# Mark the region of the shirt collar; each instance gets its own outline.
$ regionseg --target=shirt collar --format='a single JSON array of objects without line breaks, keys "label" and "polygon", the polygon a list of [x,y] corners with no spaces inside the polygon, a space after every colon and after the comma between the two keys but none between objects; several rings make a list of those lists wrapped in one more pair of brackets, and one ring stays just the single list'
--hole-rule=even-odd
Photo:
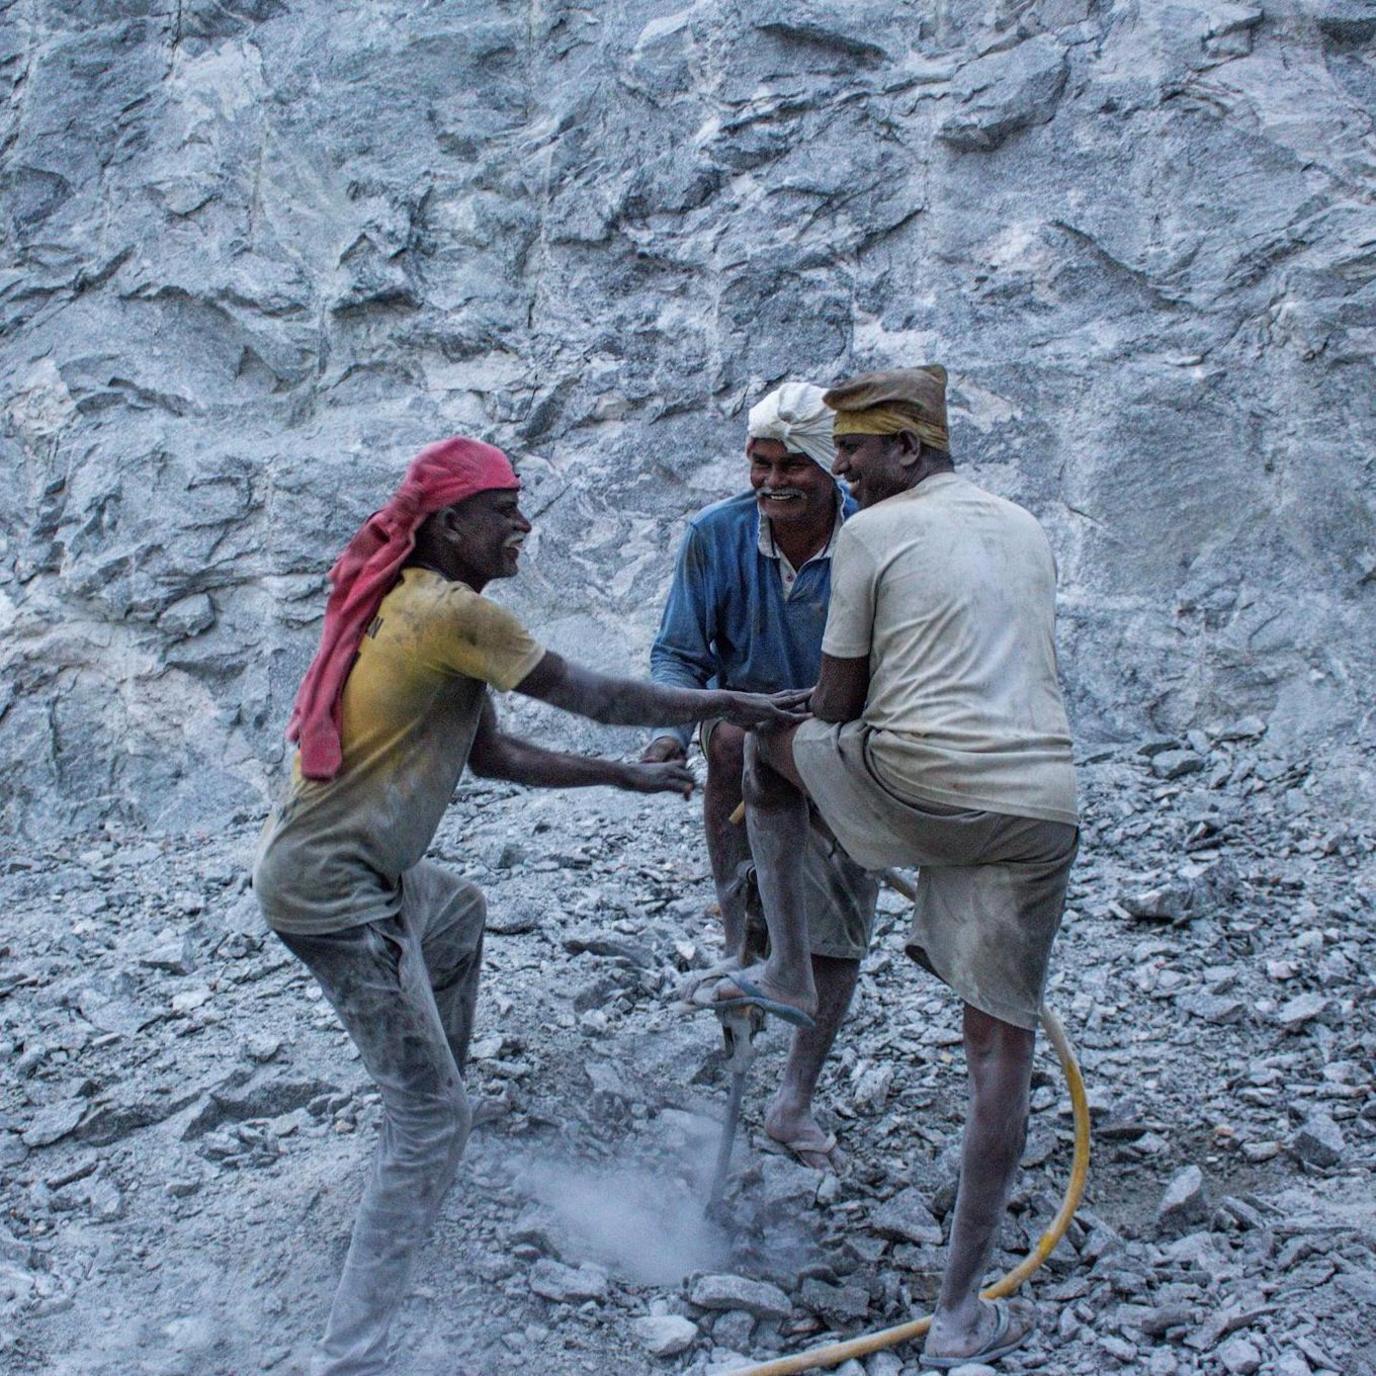
[{"label": "shirt collar", "polygon": [[[845,495],[839,485],[836,489],[835,514],[831,533],[825,546],[807,562],[819,559],[830,559],[842,524],[846,518],[845,507]],[[757,503],[755,508],[757,523],[757,547],[760,553],[768,558],[775,559],[780,557],[772,535],[772,525],[768,518],[762,514]]]}]

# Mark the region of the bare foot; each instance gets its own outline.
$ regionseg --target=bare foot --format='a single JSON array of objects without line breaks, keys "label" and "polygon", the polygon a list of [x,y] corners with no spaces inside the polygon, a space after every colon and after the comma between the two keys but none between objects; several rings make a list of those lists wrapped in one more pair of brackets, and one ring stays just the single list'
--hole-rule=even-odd
[{"label": "bare foot", "polygon": [[730,974],[742,969],[743,963],[739,955],[731,955],[716,962],[707,968],[693,971],[675,990],[675,997],[679,1002],[696,1004],[704,1002],[704,997],[710,1000],[710,995],[699,997],[705,986],[719,979],[724,975]]},{"label": "bare foot", "polygon": [[[795,989],[780,984],[771,976],[771,962],[746,967],[738,973],[768,998],[810,1018],[816,1014],[817,1000],[815,989]],[[729,974],[722,978],[714,987],[711,997],[713,1003],[748,997]]]},{"label": "bare foot", "polygon": [[810,1169],[838,1171],[844,1163],[844,1156],[837,1145],[835,1135],[823,1131],[812,1114],[810,1106],[785,1102],[782,1091],[775,1098],[766,1114],[764,1128],[769,1137],[784,1146]]},{"label": "bare foot", "polygon": [[955,1320],[948,1316],[935,1316],[923,1348],[922,1357],[929,1362],[933,1359],[959,1364],[968,1361],[990,1362],[1012,1351],[1026,1340],[1036,1328],[1036,1311],[1029,1302],[1000,1300],[996,1302],[979,1301],[966,1318]]}]

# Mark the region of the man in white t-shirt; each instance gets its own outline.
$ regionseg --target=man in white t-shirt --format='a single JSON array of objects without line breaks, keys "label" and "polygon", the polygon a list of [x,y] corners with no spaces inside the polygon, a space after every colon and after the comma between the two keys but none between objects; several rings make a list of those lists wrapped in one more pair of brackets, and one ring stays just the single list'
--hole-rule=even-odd
[{"label": "man in white t-shirt", "polygon": [[918,900],[906,950],[951,987],[964,1003],[964,1038],[971,1085],[959,1190],[941,1291],[922,1361],[938,1369],[1005,1356],[1028,1337],[1036,1321],[1028,1304],[980,1301],[978,1294],[1025,1141],[1032,1050],[1049,960],[1078,838],[1074,770],[1054,651],[1055,565],[1047,539],[1031,514],[956,475],[949,455],[944,369],[934,366],[861,376],[825,394],[835,417],[836,473],[846,478],[861,508],[838,535],[833,558],[832,593],[812,720],[788,731],[750,736],[745,783],[748,823],[771,940],[770,960],[720,981],[717,1000],[776,1000],[810,1013],[815,1003],[792,858],[806,822],[808,797],[847,852],[865,867],[919,866]]}]

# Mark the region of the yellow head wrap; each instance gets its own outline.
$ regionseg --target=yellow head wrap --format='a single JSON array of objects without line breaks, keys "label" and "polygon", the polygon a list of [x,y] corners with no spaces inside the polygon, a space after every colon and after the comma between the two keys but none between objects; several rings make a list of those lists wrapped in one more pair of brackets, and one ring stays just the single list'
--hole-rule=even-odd
[{"label": "yellow head wrap", "polygon": [[864,375],[845,382],[827,392],[824,399],[835,412],[833,434],[892,435],[906,431],[915,434],[923,443],[946,453],[950,450],[945,400],[946,370],[939,363],[918,368],[895,370]]}]

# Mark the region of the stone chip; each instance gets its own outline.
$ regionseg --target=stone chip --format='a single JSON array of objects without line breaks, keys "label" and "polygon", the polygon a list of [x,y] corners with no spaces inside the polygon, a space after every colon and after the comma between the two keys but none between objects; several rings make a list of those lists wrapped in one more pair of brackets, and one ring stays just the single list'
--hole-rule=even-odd
[{"label": "stone chip", "polygon": [[792,1302],[786,1293],[774,1285],[733,1274],[723,1273],[699,1277],[689,1293],[690,1302],[700,1308],[711,1310],[741,1309],[759,1318],[785,1318],[792,1312]]}]

